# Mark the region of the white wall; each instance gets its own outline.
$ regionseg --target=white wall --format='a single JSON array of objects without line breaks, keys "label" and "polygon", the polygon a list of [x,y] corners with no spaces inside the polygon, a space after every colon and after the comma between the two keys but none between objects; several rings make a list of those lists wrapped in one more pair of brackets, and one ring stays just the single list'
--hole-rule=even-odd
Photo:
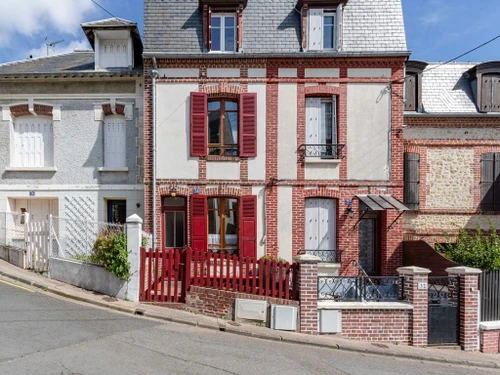
[{"label": "white wall", "polygon": [[278,179],[296,179],[297,175],[297,84],[293,83],[280,83],[278,87],[278,137],[279,141],[276,146],[278,149]]},{"label": "white wall", "polygon": [[319,163],[315,164],[311,163],[307,163],[305,166],[305,180],[340,180],[340,163]]},{"label": "white wall", "polygon": [[292,243],[293,223],[292,206],[292,187],[285,186],[287,187],[278,187],[278,247],[279,249],[278,256],[289,262],[292,262],[292,256],[293,252]]},{"label": "white wall", "polygon": [[157,178],[198,179],[198,158],[190,158],[190,93],[198,90],[198,83],[159,83],[157,86]]},{"label": "white wall", "polygon": [[265,231],[265,197],[266,191],[265,186],[253,186],[252,189],[252,195],[257,196],[257,258],[261,257],[266,254]]},{"label": "white wall", "polygon": [[347,97],[347,144],[348,150],[347,157],[348,179],[357,180],[389,180],[389,142],[390,122],[389,113],[391,104],[389,91],[386,84],[348,84]]},{"label": "white wall", "polygon": [[250,83],[248,86],[248,92],[253,92],[257,94],[257,158],[248,158],[248,176],[249,180],[265,180],[266,176],[266,117],[266,113],[267,109],[266,104],[266,83],[258,83],[254,84]]},{"label": "white wall", "polygon": [[206,178],[209,180],[240,180],[240,162],[221,162],[207,161],[206,166]]}]

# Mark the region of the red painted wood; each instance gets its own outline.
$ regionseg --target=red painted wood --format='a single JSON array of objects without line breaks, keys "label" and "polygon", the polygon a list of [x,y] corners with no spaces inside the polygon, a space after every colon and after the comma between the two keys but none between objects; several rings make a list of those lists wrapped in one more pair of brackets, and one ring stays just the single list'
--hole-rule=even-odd
[{"label": "red painted wood", "polygon": [[240,156],[251,157],[256,157],[257,153],[257,93],[242,93],[240,96]]},{"label": "red painted wood", "polygon": [[162,255],[161,260],[162,258],[162,264],[161,269],[162,267],[161,276],[161,281],[160,279],[161,285],[161,301],[164,302],[166,301],[165,294],[165,281],[164,283],[166,272],[167,272],[166,267],[167,263],[167,259],[166,255],[167,253],[165,249],[164,250],[163,248],[161,256]]},{"label": "red painted wood", "polygon": [[191,195],[191,226],[192,248],[196,250],[207,251],[207,222],[208,212],[207,201],[207,197],[203,195]]},{"label": "red painted wood", "polygon": [[246,293],[250,293],[250,261],[249,257],[246,257],[245,260],[245,268],[246,272],[245,279],[245,287]]},{"label": "red painted wood", "polygon": [[211,278],[211,267],[209,255],[210,255],[207,251],[206,256],[207,272],[206,281],[206,285],[204,286],[210,287],[212,286],[210,276]]},{"label": "red painted wood", "polygon": [[224,289],[225,277],[223,277],[224,273],[223,272],[224,258],[225,260],[224,254],[221,254],[219,262],[219,267],[220,285],[220,289]]},{"label": "red painted wood", "polygon": [[153,249],[149,249],[151,250],[148,253],[148,259],[149,257],[148,266],[148,284],[147,301],[152,301],[153,278],[154,271],[153,268]]},{"label": "red painted wood", "polygon": [[233,268],[232,277],[233,282],[232,283],[232,289],[233,291],[237,291],[238,290],[237,285],[237,277],[238,279],[237,272],[238,272],[237,269],[238,257],[234,255],[232,257]]},{"label": "red painted wood", "polygon": [[178,273],[180,262],[180,253],[178,250],[174,250],[173,252],[175,259],[175,267],[173,272],[173,276],[174,298],[174,302],[179,302],[179,296],[178,292],[179,282],[179,271]]},{"label": "red painted wood", "polygon": [[264,290],[264,295],[268,296],[269,294],[271,281],[270,278],[270,264],[271,264],[270,260],[266,260],[265,265],[265,273],[266,273],[265,277],[266,283]]},{"label": "red painted wood", "polygon": [[276,266],[276,261],[272,261],[271,264],[271,277],[272,281],[271,296],[274,297],[276,296],[276,270],[277,264]]},{"label": "red painted wood", "polygon": [[158,284],[158,279],[161,278],[160,273],[159,264],[159,260],[160,250],[156,249],[154,259],[155,257],[154,266],[154,289],[153,287],[154,293],[154,301],[158,302],[159,301]]},{"label": "red painted wood", "polygon": [[264,277],[264,261],[263,259],[259,259],[259,265],[258,263],[259,269],[259,295],[264,295],[265,285],[263,285]]},{"label": "red painted wood", "polygon": [[290,299],[290,290],[289,286],[290,278],[290,265],[287,261],[286,265],[285,278],[285,299]]},{"label": "red painted wood", "polygon": [[167,264],[167,300],[168,302],[172,302],[172,287],[173,259],[173,250],[168,249],[170,250],[166,250],[168,255],[167,256],[168,259]]},{"label": "red painted wood", "polygon": [[228,254],[226,254],[226,286],[225,290],[230,290],[231,286],[231,275],[230,271],[231,263],[231,256]]},{"label": "red painted wood", "polygon": [[139,290],[139,300],[144,302],[145,298],[144,294],[145,274],[146,256],[146,252],[145,248],[140,248],[140,261]]},{"label": "red painted wood", "polygon": [[256,262],[257,264],[256,258],[251,258],[252,272],[253,277],[252,284],[252,288],[251,293],[255,295],[257,294],[257,287],[256,283],[257,277],[256,275],[257,273]]},{"label": "red painted wood", "polygon": [[218,254],[216,253],[214,254],[213,255],[213,264],[212,262],[213,268],[213,286],[216,290],[218,288],[217,275],[217,266]]},{"label": "red painted wood", "polygon": [[278,265],[278,270],[279,268],[278,275],[278,298],[283,298],[283,270],[284,264],[281,262],[279,262]]},{"label": "red painted wood", "polygon": [[192,249],[190,248],[186,248],[184,254],[185,259],[184,260],[185,268],[184,279],[183,277],[184,284],[182,290],[182,294],[181,298],[185,301],[186,293],[189,289],[191,284],[192,279],[190,278],[192,277],[191,273],[192,257]]},{"label": "red painted wood", "polygon": [[192,92],[190,100],[190,115],[191,119],[190,134],[191,157],[206,156],[207,154],[208,142],[207,135],[208,131],[207,116],[208,111],[207,94],[199,92]]},{"label": "red painted wood", "polygon": [[256,257],[257,241],[257,197],[252,195],[247,196],[242,196],[240,199],[240,221],[239,225],[240,231],[240,256],[245,257]]}]

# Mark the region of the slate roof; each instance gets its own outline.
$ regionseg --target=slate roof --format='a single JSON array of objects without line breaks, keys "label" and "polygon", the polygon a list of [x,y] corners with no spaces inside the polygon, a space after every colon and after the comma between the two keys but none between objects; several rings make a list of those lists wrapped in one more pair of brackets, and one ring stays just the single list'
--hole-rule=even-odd
[{"label": "slate roof", "polygon": [[[349,0],[344,8],[343,43],[343,53],[362,53],[366,54],[403,53],[407,52],[401,0]],[[144,35],[145,55],[160,54],[204,54],[202,35],[203,31],[202,16],[198,0],[145,0],[144,9]],[[288,54],[301,52],[301,31],[300,12],[295,9],[298,0],[249,0],[243,12],[243,54]],[[323,55],[332,55],[338,52],[322,52]]]},{"label": "slate roof", "polygon": [[132,27],[137,26],[137,23],[127,20],[115,17],[116,18],[111,18],[95,21],[84,23],[81,24],[82,28],[86,28],[88,27],[92,28],[109,27]]},{"label": "slate roof", "polygon": [[426,113],[478,113],[475,100],[469,80],[465,73],[476,65],[475,63],[455,63],[439,66],[439,63],[430,63],[424,72],[422,78],[422,102]]}]

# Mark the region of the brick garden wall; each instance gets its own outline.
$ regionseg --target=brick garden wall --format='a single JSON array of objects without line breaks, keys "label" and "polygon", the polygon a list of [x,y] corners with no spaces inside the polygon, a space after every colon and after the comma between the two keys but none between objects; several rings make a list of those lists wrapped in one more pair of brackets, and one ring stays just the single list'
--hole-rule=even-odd
[{"label": "brick garden wall", "polygon": [[489,331],[482,330],[480,334],[480,351],[484,353],[496,353],[500,352],[500,329],[495,330],[487,330]]}]

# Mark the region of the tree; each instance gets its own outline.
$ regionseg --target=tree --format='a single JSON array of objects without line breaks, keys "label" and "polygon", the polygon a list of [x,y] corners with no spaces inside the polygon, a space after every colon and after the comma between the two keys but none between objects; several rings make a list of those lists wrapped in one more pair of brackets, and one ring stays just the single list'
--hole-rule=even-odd
[{"label": "tree", "polygon": [[455,243],[451,242],[451,238],[446,232],[447,243],[443,244],[436,244],[436,250],[444,254],[449,259],[464,266],[472,267],[484,270],[500,270],[500,238],[491,220],[489,220],[491,234],[484,234],[479,225],[474,235],[470,233],[464,228],[460,229]]}]

